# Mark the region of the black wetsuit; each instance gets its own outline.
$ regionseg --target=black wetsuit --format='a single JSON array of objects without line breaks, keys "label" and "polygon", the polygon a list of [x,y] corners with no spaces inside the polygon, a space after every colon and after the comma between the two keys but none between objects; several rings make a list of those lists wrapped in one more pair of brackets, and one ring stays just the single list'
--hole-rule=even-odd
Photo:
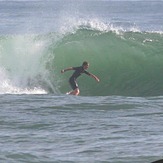
[{"label": "black wetsuit", "polygon": [[73,67],[73,71],[74,69],[75,71],[72,75],[69,80],[69,82],[73,90],[76,90],[74,89],[78,88],[78,83],[77,85],[76,79],[83,73],[88,74],[86,75],[90,75],[90,73],[85,70],[84,70],[83,66],[79,66],[81,67]]}]

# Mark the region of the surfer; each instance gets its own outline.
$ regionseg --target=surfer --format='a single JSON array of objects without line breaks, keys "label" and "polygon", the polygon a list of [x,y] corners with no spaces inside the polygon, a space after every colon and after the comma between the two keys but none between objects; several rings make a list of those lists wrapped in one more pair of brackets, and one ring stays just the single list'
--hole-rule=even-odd
[{"label": "surfer", "polygon": [[68,94],[73,95],[79,95],[80,91],[79,90],[78,83],[77,85],[76,79],[83,73],[84,73],[93,78],[98,82],[100,81],[98,77],[93,74],[88,72],[89,71],[85,71],[88,69],[89,65],[89,63],[85,61],[84,61],[82,65],[83,66],[75,67],[71,67],[61,70],[61,73],[63,73],[70,70],[75,70],[75,71],[69,79],[69,82],[73,90],[68,93]]}]

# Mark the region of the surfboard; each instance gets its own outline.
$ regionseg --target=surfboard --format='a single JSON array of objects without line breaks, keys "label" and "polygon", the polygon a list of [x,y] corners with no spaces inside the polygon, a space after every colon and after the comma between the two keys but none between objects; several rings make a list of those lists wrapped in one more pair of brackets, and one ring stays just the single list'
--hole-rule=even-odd
[{"label": "surfboard", "polygon": [[67,92],[66,95],[69,95],[70,93],[71,92]]}]

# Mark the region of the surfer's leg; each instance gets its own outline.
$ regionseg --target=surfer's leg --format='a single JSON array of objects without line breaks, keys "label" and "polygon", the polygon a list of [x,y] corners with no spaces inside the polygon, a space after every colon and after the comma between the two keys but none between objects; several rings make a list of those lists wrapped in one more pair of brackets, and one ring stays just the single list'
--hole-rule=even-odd
[{"label": "surfer's leg", "polygon": [[80,91],[79,90],[78,85],[75,79],[74,78],[70,78],[69,82],[73,90],[67,94],[72,95],[79,95]]},{"label": "surfer's leg", "polygon": [[76,89],[70,92],[69,91],[69,95],[77,95],[75,96],[79,95],[80,91],[79,92],[79,88],[76,88]]}]

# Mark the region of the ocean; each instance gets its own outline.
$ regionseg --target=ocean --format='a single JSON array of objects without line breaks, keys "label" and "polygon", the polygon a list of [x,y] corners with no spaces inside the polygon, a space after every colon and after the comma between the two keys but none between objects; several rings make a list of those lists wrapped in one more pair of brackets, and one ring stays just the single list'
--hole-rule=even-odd
[{"label": "ocean", "polygon": [[[162,72],[163,68],[163,1],[143,1],[123,0],[119,1],[103,0],[62,0],[58,1],[48,0],[0,0],[0,113],[0,162],[5,163],[151,163],[157,160],[163,159],[163,80]],[[77,79],[80,90],[80,96],[65,95],[71,90],[68,81],[73,71],[69,71],[62,74],[61,70],[65,68],[80,66],[84,61],[88,61],[90,65],[88,71],[99,77],[100,81],[98,84],[95,80],[84,74]]]}]

